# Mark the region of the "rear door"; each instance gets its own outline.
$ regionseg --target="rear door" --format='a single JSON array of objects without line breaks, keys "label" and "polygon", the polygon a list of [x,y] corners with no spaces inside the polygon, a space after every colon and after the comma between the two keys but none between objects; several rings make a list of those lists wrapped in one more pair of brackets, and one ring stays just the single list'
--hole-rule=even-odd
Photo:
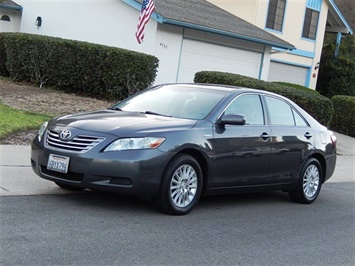
[{"label": "rear door", "polygon": [[281,98],[270,96],[264,96],[269,116],[269,122],[271,130],[272,145],[271,148],[272,149],[268,182],[273,183],[280,183],[289,182],[296,178],[299,170],[306,157],[313,147],[313,132],[305,120],[291,105]]}]

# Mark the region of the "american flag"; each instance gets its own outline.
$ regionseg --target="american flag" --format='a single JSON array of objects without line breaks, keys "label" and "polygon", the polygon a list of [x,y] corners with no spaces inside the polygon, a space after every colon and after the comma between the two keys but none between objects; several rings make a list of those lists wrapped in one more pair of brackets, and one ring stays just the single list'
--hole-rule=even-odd
[{"label": "american flag", "polygon": [[137,28],[136,37],[139,44],[141,44],[144,38],[144,32],[145,26],[148,22],[151,16],[155,9],[154,3],[153,0],[143,0],[142,6],[139,18],[139,22]]}]

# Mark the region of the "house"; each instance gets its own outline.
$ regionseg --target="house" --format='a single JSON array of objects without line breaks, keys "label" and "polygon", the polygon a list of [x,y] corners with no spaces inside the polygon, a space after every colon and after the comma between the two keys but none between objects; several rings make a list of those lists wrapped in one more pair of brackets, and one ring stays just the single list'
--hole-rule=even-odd
[{"label": "house", "polygon": [[[307,61],[302,61],[303,57],[293,60],[286,60],[282,56],[293,56],[292,51],[300,52],[311,50],[295,45],[299,42],[293,43],[294,38],[287,39],[283,34],[275,34],[275,31],[258,25],[257,21],[249,21],[241,15],[233,14],[235,10],[226,8],[221,1],[191,0],[154,0],[156,9],[145,29],[145,38],[143,44],[138,44],[135,37],[135,33],[142,1],[128,0],[87,1],[83,0],[57,2],[56,0],[38,1],[17,0],[15,1],[0,1],[0,15],[9,17],[10,21],[2,22],[8,25],[6,31],[11,31],[45,35],[96,43],[128,49],[154,55],[159,58],[159,68],[155,83],[178,82],[193,82],[194,74],[202,70],[213,70],[236,73],[265,80],[275,80],[273,75],[275,67],[279,64],[305,69],[307,73],[305,80],[299,80],[301,84],[312,86],[309,76],[318,59],[313,51],[306,55]],[[293,76],[286,72],[286,76],[290,76],[288,82],[295,82]]]},{"label": "house", "polygon": [[[267,79],[272,46],[287,50],[294,49],[293,45],[270,33],[251,24],[204,0],[154,0],[156,9],[145,29],[145,38],[143,44],[138,44],[135,35],[142,1],[126,0],[86,1],[82,0],[72,1],[36,1],[16,0],[0,5],[0,12],[6,12],[12,21],[20,18],[20,27],[12,30],[26,33],[46,35],[90,42],[129,49],[154,55],[159,58],[159,68],[155,83],[178,82],[193,82],[194,75],[197,71],[206,70],[216,70],[237,73],[261,79]],[[8,6],[12,2],[13,7]]]},{"label": "house", "polygon": [[292,44],[297,48],[292,50],[287,50],[274,47],[272,49],[270,67],[267,80],[272,81],[284,81],[303,85],[314,89],[316,85],[319,65],[325,32],[334,32],[338,34],[338,40],[339,42],[342,34],[353,34],[352,30],[335,4],[333,0],[233,0],[228,1],[218,0],[207,0],[210,2],[255,25]]},{"label": "house", "polygon": [[16,3],[12,1],[8,0],[0,0],[0,32],[19,32],[20,30],[20,23],[21,19],[22,7]]}]

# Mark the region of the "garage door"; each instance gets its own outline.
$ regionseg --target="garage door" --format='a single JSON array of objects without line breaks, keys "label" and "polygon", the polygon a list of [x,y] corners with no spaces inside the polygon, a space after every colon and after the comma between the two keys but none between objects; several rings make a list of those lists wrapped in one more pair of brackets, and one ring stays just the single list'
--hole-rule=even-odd
[{"label": "garage door", "polygon": [[[4,20],[1,18],[5,17],[0,15],[0,32],[9,32],[13,31],[13,29],[12,22],[10,21]],[[6,17],[9,19],[11,19],[8,16]]]},{"label": "garage door", "polygon": [[270,66],[269,70],[268,81],[279,81],[297,84],[304,86],[306,85],[306,82],[309,68],[305,67],[294,66],[277,62],[270,62]]},{"label": "garage door", "polygon": [[201,71],[213,71],[230,72],[257,78],[259,77],[260,66],[262,57],[261,53],[239,49],[208,43],[192,40],[184,39],[182,49],[177,82],[193,82],[195,73]]}]

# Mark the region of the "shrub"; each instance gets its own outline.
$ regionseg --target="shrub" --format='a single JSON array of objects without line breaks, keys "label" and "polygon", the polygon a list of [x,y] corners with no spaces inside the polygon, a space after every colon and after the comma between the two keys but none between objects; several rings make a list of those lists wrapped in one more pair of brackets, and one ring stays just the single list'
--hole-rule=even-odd
[{"label": "shrub", "polygon": [[340,95],[336,95],[331,98],[334,105],[334,112],[332,121],[331,125],[332,129],[336,131],[350,136],[355,137],[355,97]]},{"label": "shrub", "polygon": [[41,87],[44,85],[54,87],[83,95],[112,100],[120,100],[135,92],[151,85],[155,80],[158,64],[158,59],[153,56],[128,50],[90,43],[38,35],[18,33],[1,33],[0,46],[3,45],[6,51],[6,68],[13,80],[26,81],[34,82]]},{"label": "shrub", "polygon": [[[335,95],[342,95],[355,96],[355,48],[355,35],[350,35],[343,38],[340,45],[338,56],[335,56],[336,45],[335,44],[335,39],[333,39],[323,47],[322,53],[317,84],[317,90],[323,95],[330,98]],[[326,39],[327,39],[331,36],[328,35]]]},{"label": "shrub", "polygon": [[0,34],[0,76],[4,76],[7,77],[9,76],[9,72],[7,71],[6,64],[6,51],[3,40],[4,36]]},{"label": "shrub", "polygon": [[279,84],[284,86],[291,87],[297,89],[303,90],[307,92],[312,93],[319,94],[319,92],[315,90],[313,90],[307,87],[297,84],[290,83],[284,82],[273,82],[271,83]]},{"label": "shrub", "polygon": [[260,80],[253,78],[235,74],[220,72],[215,72],[203,71],[195,74],[194,82],[201,83],[210,83],[230,85],[264,90],[280,94],[290,99],[295,102],[321,123],[329,127],[331,121],[333,110],[333,105],[331,100],[318,94],[301,90],[275,83]]}]

